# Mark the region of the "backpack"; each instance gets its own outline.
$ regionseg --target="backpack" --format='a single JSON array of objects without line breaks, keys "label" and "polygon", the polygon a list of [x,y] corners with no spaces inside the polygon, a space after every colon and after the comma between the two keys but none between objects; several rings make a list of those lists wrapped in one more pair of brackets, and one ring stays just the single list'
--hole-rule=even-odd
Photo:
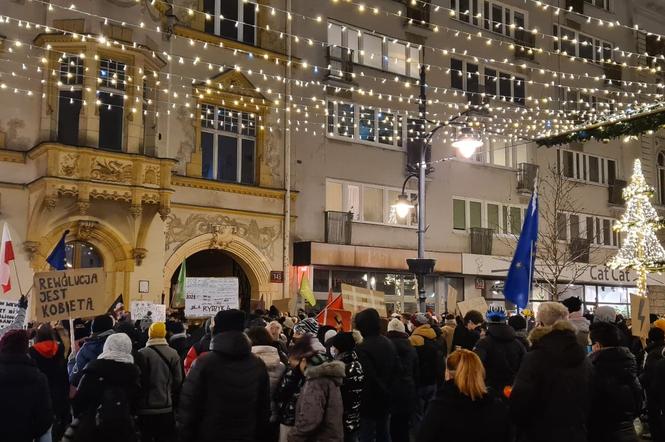
[{"label": "backpack", "polygon": [[116,386],[109,386],[105,388],[95,414],[95,426],[97,430],[101,432],[110,431],[117,431],[118,428],[124,428],[127,426],[133,428],[134,423],[130,404],[124,389]]}]

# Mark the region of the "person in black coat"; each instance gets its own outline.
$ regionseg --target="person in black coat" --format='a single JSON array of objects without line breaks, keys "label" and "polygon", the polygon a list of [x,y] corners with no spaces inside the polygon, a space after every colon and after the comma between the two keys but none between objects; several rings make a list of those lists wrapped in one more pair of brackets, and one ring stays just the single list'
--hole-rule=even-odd
[{"label": "person in black coat", "polygon": [[620,331],[614,324],[599,322],[590,325],[590,336],[593,352],[590,357],[593,364],[593,373],[591,394],[592,398],[589,422],[589,442],[637,442],[638,438],[634,427],[633,422],[640,412],[642,403],[642,390],[638,380],[635,359],[632,353],[625,347],[620,345]]},{"label": "person in black coat", "polygon": [[23,328],[6,331],[0,340],[0,399],[0,441],[23,442],[31,442],[46,433],[53,423],[53,413],[47,378],[37,367],[34,362],[28,355],[28,334]]},{"label": "person in black coat", "polygon": [[481,327],[484,321],[482,314],[474,309],[466,313],[463,319],[463,323],[455,327],[452,344],[452,351],[461,348],[472,351],[480,337],[479,327]]},{"label": "person in black coat", "polygon": [[357,435],[360,424],[360,411],[361,399],[364,382],[364,375],[362,367],[355,351],[356,343],[352,333],[348,332],[340,332],[328,340],[330,352],[333,358],[342,362],[345,364],[345,377],[340,388],[344,409],[343,414],[344,436],[345,442],[353,442],[357,441]]},{"label": "person in black coat", "polygon": [[587,425],[590,402],[590,389],[592,373],[592,367],[585,350],[577,341],[576,329],[569,321],[559,320],[551,326],[534,328],[529,338],[533,343],[532,348],[524,357],[514,382],[509,401],[513,423],[517,426],[519,441],[532,442],[587,442]]},{"label": "person in black coat", "polygon": [[169,346],[175,350],[180,357],[182,363],[184,361],[188,351],[191,346],[190,339],[185,330],[183,323],[179,321],[169,321],[165,324],[169,333],[168,340]]},{"label": "person in black coat", "polygon": [[492,307],[487,313],[488,328],[485,336],[479,340],[474,349],[484,366],[486,373],[486,385],[501,393],[506,386],[511,386],[520,367],[526,351],[523,345],[518,339],[513,328],[506,324],[506,319],[505,311],[500,307]]},{"label": "person in black coat", "polygon": [[399,366],[399,371],[392,389],[390,430],[391,442],[409,442],[410,425],[412,421],[413,413],[418,404],[415,380],[418,378],[419,368],[419,362],[417,353],[408,339],[403,322],[395,318],[389,322],[387,337],[392,341],[398,354]]},{"label": "person in black coat", "polygon": [[362,442],[379,442],[390,441],[389,427],[391,390],[398,374],[397,364],[398,360],[397,353],[393,344],[388,338],[380,335],[381,321],[377,311],[370,308],[357,313],[355,320],[356,329],[362,334],[364,341],[358,345],[356,350],[365,374],[365,383],[361,403],[361,419],[359,439]]},{"label": "person in black coat", "polygon": [[182,388],[176,420],[181,442],[209,442],[239,441],[255,442],[268,435],[270,412],[270,388],[268,372],[263,361],[251,353],[251,342],[243,332],[245,320],[244,311],[234,310],[219,311],[215,317],[211,347],[211,351],[199,357],[186,378]]},{"label": "person in black coat", "polygon": [[417,436],[417,442],[509,442],[510,428],[508,406],[498,396],[496,392],[486,387],[483,379],[484,371],[482,364],[477,355],[470,351],[462,349],[455,351],[448,357],[444,384],[430,404]]},{"label": "person in black coat", "polygon": [[[663,358],[663,351],[665,348],[665,332],[661,329],[657,327],[652,327],[649,332],[647,340],[647,346],[645,350],[646,355],[645,359],[644,368],[639,378],[640,382],[646,394],[647,406],[647,416],[652,439],[659,442],[665,441],[665,434],[661,428],[661,421],[659,407],[656,398],[659,396],[654,387],[657,385],[657,368],[658,364]],[[638,360],[638,367],[640,361]]]},{"label": "person in black coat", "polygon": [[52,432],[52,437],[54,441],[59,441],[71,419],[69,407],[69,384],[67,368],[67,364],[64,356],[64,346],[57,341],[55,333],[52,327],[47,323],[41,325],[37,330],[34,344],[29,350],[29,354],[31,358],[36,364],[39,369],[47,378],[53,407],[54,417]]}]

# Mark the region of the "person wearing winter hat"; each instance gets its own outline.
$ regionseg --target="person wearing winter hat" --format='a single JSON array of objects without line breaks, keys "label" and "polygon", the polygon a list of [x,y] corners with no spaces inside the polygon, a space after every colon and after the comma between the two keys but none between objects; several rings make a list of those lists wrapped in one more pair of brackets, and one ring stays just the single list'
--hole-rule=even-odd
[{"label": "person wearing winter hat", "polygon": [[418,376],[418,354],[411,344],[404,324],[400,319],[394,318],[389,322],[387,336],[394,346],[399,359],[397,378],[392,389],[392,394],[390,408],[391,417],[390,422],[390,434],[392,442],[409,442],[411,427],[414,411],[418,405],[418,401],[415,382]]},{"label": "person wearing winter hat", "polygon": [[613,307],[609,306],[598,306],[594,311],[594,323],[599,322],[606,322],[612,324],[616,323],[616,315],[617,317],[616,311]]},{"label": "person wearing winter hat", "polygon": [[224,440],[258,440],[262,434],[268,434],[270,413],[270,385],[268,373],[264,362],[252,353],[250,340],[244,332],[245,313],[236,309],[219,311],[214,318],[213,335],[210,345],[210,351],[197,359],[186,378],[182,388],[176,419],[182,442],[215,442],[220,440],[220,435],[224,435]]},{"label": "person wearing winter hat", "polygon": [[190,347],[190,337],[187,333],[184,324],[178,320],[174,320],[167,323],[167,330],[171,332],[168,338],[169,346],[176,351],[183,362]]},{"label": "person wearing winter hat", "polygon": [[511,386],[520,367],[526,350],[523,344],[519,341],[513,328],[508,325],[505,310],[500,306],[491,306],[486,314],[487,322],[487,333],[479,340],[474,349],[484,366],[486,374],[486,385],[501,393],[506,386]]},{"label": "person wearing winter hat", "polygon": [[175,423],[173,410],[179,396],[183,378],[183,371],[177,351],[170,347],[166,339],[166,325],[162,322],[153,322],[150,326],[148,332],[149,338],[145,347],[139,350],[136,360],[137,364],[141,371],[141,391],[138,409],[138,424],[141,431],[141,438],[143,442],[166,442],[174,440]]},{"label": "person wearing winter hat", "polygon": [[[298,352],[293,352],[292,357],[299,358],[298,368],[306,379],[296,403],[296,416],[294,426],[288,437],[288,442],[312,442],[317,441],[340,442],[344,441],[344,428],[343,424],[344,408],[342,395],[340,389],[345,376],[345,364],[337,360],[331,360],[324,354],[319,353],[314,346],[311,346],[312,337],[307,336],[301,339],[302,345]],[[309,349],[303,344],[310,344]]]},{"label": "person wearing winter hat", "polygon": [[68,366],[69,379],[70,383],[73,387],[77,387],[81,378],[81,373],[88,363],[97,359],[102,352],[106,339],[114,333],[113,327],[114,325],[113,318],[107,314],[94,317],[91,326],[91,335],[84,343],[78,352],[72,351],[69,357]]},{"label": "person wearing winter hat", "polygon": [[527,338],[528,337],[527,326],[527,321],[525,317],[519,314],[515,314],[508,318],[508,325],[515,331],[516,337],[522,344],[527,351],[529,350],[530,344]]},{"label": "person wearing winter hat", "polygon": [[5,332],[0,339],[0,395],[3,399],[0,403],[0,441],[29,442],[39,438],[47,432],[53,423],[54,417],[47,378],[37,367],[34,362],[28,355],[28,332],[22,329],[15,329]]},{"label": "person wearing winter hat", "polygon": [[212,318],[208,318],[203,325],[204,335],[199,340],[191,346],[186,355],[183,363],[185,376],[186,374],[187,376],[191,368],[198,357],[210,351],[210,345],[212,336],[214,321]]},{"label": "person wearing winter hat", "polygon": [[[76,393],[72,401],[72,408],[78,425],[67,429],[64,440],[89,440],[115,442],[137,442],[134,418],[136,404],[140,388],[139,371],[133,360],[131,339],[125,333],[116,333],[108,336],[104,342],[103,350],[97,359],[88,363],[84,370]],[[105,410],[111,407],[114,410],[105,416]],[[71,433],[75,427],[75,438]]]},{"label": "person wearing winter hat", "polygon": [[569,314],[569,321],[576,327],[578,342],[585,347],[589,344],[589,327],[590,323],[587,319],[583,317],[582,306],[582,302],[580,298],[572,295],[571,297],[567,298],[561,302],[568,310]]},{"label": "person wearing winter hat", "polygon": [[658,319],[653,322],[653,326],[662,330],[665,332],[665,319],[661,318],[659,319]]},{"label": "person wearing winter hat", "polygon": [[536,321],[543,326],[553,326],[558,321],[568,320],[569,314],[568,309],[563,304],[552,301],[542,302],[539,307],[536,313]]},{"label": "person wearing winter hat", "polygon": [[364,375],[362,367],[355,351],[356,343],[352,332],[340,332],[331,338],[329,342],[331,354],[335,360],[345,363],[345,376],[341,387],[341,391],[344,409],[343,417],[344,431],[344,442],[353,442],[357,441],[357,435],[360,424],[360,404],[364,380]]},{"label": "person wearing winter hat", "polygon": [[47,378],[51,397],[54,415],[54,420],[51,433],[53,440],[59,441],[71,419],[69,407],[69,385],[66,361],[64,355],[64,345],[56,339],[56,334],[50,324],[44,323],[37,328],[34,344],[29,350],[29,354],[39,369]]},{"label": "person wearing winter hat", "polygon": [[480,338],[480,332],[479,330],[484,321],[483,316],[479,311],[471,310],[464,315],[463,321],[463,325],[455,327],[452,345],[452,349],[453,351],[459,347],[465,349],[472,350],[477,342]]},{"label": "person wearing winter hat", "polygon": [[297,341],[305,335],[318,336],[319,326],[315,318],[305,318],[294,325],[293,330],[293,340]]}]

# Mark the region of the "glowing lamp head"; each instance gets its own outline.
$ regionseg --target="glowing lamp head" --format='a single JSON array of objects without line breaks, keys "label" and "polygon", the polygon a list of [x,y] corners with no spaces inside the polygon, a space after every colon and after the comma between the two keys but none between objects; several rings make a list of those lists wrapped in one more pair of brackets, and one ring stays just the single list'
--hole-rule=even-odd
[{"label": "glowing lamp head", "polygon": [[392,206],[395,210],[396,213],[399,218],[405,218],[410,212],[414,207],[406,194],[399,195],[397,200]]},{"label": "glowing lamp head", "polygon": [[480,138],[476,136],[471,128],[465,128],[467,127],[461,129],[461,132],[459,136],[452,144],[453,147],[457,149],[464,158],[469,158],[475,154],[476,150],[483,146],[483,142]]}]

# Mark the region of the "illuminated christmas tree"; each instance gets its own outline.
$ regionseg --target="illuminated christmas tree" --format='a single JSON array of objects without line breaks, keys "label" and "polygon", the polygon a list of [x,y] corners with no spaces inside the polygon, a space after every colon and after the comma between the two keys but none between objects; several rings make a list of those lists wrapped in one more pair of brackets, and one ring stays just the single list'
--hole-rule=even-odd
[{"label": "illuminated christmas tree", "polygon": [[639,158],[634,164],[633,175],[629,184],[623,191],[623,197],[626,202],[626,209],[620,220],[615,223],[614,230],[625,234],[621,247],[616,255],[608,261],[608,265],[612,268],[635,270],[638,274],[638,295],[647,296],[647,276],[648,272],[665,264],[665,250],[657,239],[656,231],[662,227],[662,222],[650,201],[654,192],[653,188],[646,183]]}]

